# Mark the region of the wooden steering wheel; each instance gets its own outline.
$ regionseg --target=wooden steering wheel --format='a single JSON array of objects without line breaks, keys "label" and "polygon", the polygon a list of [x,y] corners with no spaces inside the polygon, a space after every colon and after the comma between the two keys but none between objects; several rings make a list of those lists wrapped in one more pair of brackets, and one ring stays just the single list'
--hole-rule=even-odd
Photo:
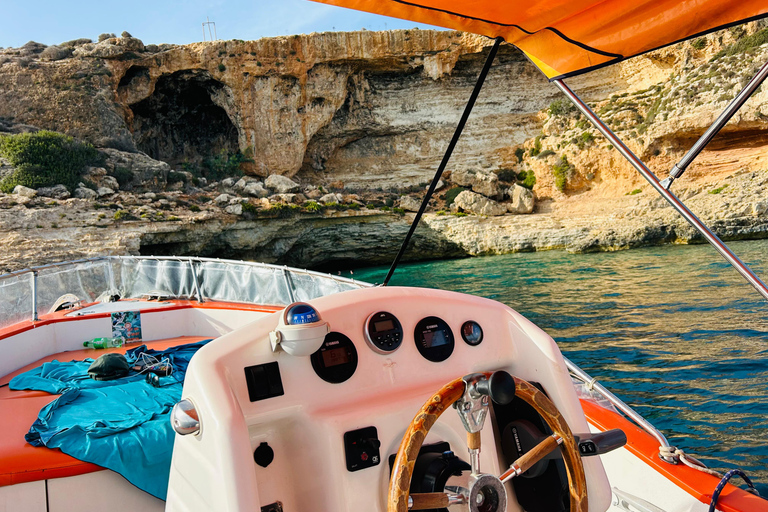
[{"label": "wooden steering wheel", "polygon": [[[461,377],[444,386],[426,402],[408,426],[398,450],[391,475],[387,500],[387,512],[406,512],[410,510],[445,507],[449,505],[448,495],[444,493],[409,494],[413,469],[421,447],[431,427],[445,410],[464,395],[466,384]],[[540,390],[526,381],[513,376],[515,387],[515,397],[519,397],[538,412],[554,434],[548,437],[537,446],[522,456],[500,477],[503,482],[512,472],[517,475],[526,471],[558,445],[562,444],[562,454],[567,472],[569,483],[571,512],[587,512],[588,508],[586,479],[577,443],[567,423],[551,400]],[[480,432],[468,435],[468,448],[480,448]],[[492,375],[489,372],[484,374],[488,378]]]}]

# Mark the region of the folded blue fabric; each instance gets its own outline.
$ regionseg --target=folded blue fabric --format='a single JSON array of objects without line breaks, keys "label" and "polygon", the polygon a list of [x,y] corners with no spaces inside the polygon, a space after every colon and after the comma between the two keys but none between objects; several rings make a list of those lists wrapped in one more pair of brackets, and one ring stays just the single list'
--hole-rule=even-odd
[{"label": "folded blue fabric", "polygon": [[72,457],[113,470],[141,489],[160,499],[166,499],[174,437],[169,417],[172,408],[181,398],[183,380],[190,360],[195,352],[211,340],[173,347],[163,351],[155,351],[143,345],[126,351],[126,358],[132,363],[137,361],[143,353],[160,359],[169,358],[174,370],[170,376],[159,378],[160,386],[154,387],[147,383],[144,376],[132,372],[128,377],[107,381],[97,381],[89,378],[87,371],[93,360],[65,362],[53,361],[17,376],[10,381],[10,388],[16,390],[36,390],[62,395],[42,409],[25,438],[32,445],[59,449]]}]

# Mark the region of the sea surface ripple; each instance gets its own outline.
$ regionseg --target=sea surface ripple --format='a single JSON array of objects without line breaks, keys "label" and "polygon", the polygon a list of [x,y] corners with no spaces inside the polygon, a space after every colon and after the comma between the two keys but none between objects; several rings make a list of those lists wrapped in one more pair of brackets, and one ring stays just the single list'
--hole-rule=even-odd
[{"label": "sea surface ripple", "polygon": [[[654,424],[675,445],[720,471],[738,467],[747,472],[764,497],[768,492],[768,303],[708,245],[666,246],[608,253],[576,254],[554,251],[408,264],[399,267],[390,284],[439,288],[482,296],[503,302],[533,321],[557,341],[563,353]],[[764,279],[768,281],[768,241],[733,242],[730,247]],[[378,267],[354,270],[354,278],[370,282],[382,282],[388,268]]]}]

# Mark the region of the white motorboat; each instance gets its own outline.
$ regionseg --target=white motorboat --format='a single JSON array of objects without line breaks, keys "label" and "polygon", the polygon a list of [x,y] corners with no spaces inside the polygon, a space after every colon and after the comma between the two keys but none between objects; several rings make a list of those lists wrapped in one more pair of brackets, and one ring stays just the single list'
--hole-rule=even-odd
[{"label": "white motorboat", "polygon": [[[206,259],[109,257],[17,272],[0,278],[0,431],[0,511],[168,510],[173,511],[397,511],[452,508],[486,512],[502,511],[768,511],[768,501],[726,482],[737,473],[718,474],[671,445],[655,428],[562,355],[552,338],[509,307],[491,300],[446,291],[370,285],[295,269]],[[767,287],[669,191],[698,152],[768,75],[765,65],[666,180],[660,182],[566,85],[563,78],[729,25],[767,15],[768,7],[758,2],[705,1],[685,3],[606,2],[507,4],[479,2],[369,2],[362,0],[332,0],[337,4],[473,32],[497,38],[457,132],[413,223],[412,234],[448,159],[502,38],[520,47],[643,175],[767,299]],[[106,352],[81,348],[84,340],[112,337],[131,330],[148,348],[127,353],[133,370],[124,378],[131,387],[123,406],[102,402],[117,386],[94,387],[83,368],[53,362],[95,357]],[[174,350],[193,345],[196,350],[185,373],[146,371],[172,366]],[[123,427],[118,412],[145,413],[133,401],[139,394],[159,407],[140,422]],[[173,407],[152,394],[171,396],[166,388],[180,391]],[[64,401],[43,391],[53,378]],[[86,418],[74,423],[72,404],[80,405]],[[141,365],[138,358],[154,354],[168,358]],[[170,442],[156,442],[169,429],[176,431]],[[160,459],[169,461],[164,472],[152,465]],[[145,426],[150,437],[138,436]]]}]

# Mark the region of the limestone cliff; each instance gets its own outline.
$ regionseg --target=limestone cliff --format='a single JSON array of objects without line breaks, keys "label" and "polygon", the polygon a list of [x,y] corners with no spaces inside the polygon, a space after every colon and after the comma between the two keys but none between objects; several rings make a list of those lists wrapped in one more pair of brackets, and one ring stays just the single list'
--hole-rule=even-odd
[{"label": "limestone cliff", "polygon": [[[460,32],[408,31],[310,34],[248,41],[220,41],[187,45],[144,45],[136,38],[112,38],[96,43],[81,42],[52,51],[31,43],[22,48],[0,50],[0,124],[58,130],[112,150],[141,151],[179,171],[193,168],[209,157],[239,150],[253,160],[244,169],[257,177],[280,173],[304,184],[362,193],[417,191],[433,176],[492,42]],[[538,249],[607,250],[645,244],[698,239],[658,203],[642,180],[581,116],[565,105],[556,89],[512,46],[503,45],[449,167],[535,175],[536,211],[529,215],[509,215],[492,219],[429,214],[416,257],[452,256]],[[101,207],[115,205],[107,217],[70,198],[63,214],[45,201],[0,200],[2,241],[21,245],[40,257],[29,263],[109,251],[119,253],[177,253],[248,257],[316,267],[356,259],[379,263],[389,258],[409,219],[374,207],[371,211],[269,220],[242,219],[200,201],[197,214],[178,207],[171,212],[178,221],[157,224],[143,218],[136,198],[117,196],[105,199]],[[651,53],[568,81],[662,177],[768,56],[764,26],[751,23]],[[768,92],[763,87],[675,186],[726,237],[739,238],[763,236],[766,231],[760,188],[767,171]],[[2,263],[6,269],[29,265],[11,254]],[[112,219],[113,210],[128,211],[140,220]],[[209,202],[222,188],[213,183],[204,199]],[[324,244],[314,244],[308,230],[323,235]],[[91,240],[87,249],[68,239]],[[80,208],[93,222],[68,211]],[[26,219],[23,228],[14,219]]]}]

